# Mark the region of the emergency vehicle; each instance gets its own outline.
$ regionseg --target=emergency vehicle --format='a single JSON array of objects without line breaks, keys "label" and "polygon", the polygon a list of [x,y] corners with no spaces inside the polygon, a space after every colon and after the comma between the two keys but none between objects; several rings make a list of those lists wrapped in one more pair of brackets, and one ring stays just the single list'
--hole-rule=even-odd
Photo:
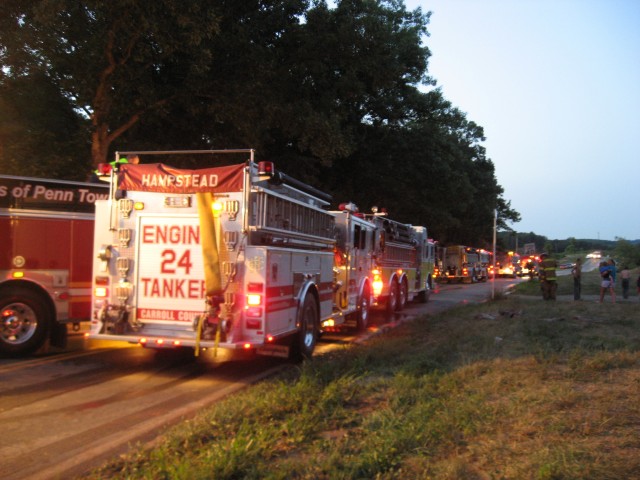
[{"label": "emergency vehicle", "polygon": [[334,261],[334,271],[335,275],[334,286],[335,291],[334,308],[335,313],[346,318],[344,325],[362,331],[368,326],[370,311],[373,300],[373,291],[371,275],[374,267],[373,259],[376,225],[365,220],[363,215],[359,213],[356,205],[352,203],[344,203],[339,206],[339,210],[331,212],[335,217],[335,229],[336,247]]},{"label": "emergency vehicle", "polygon": [[[201,349],[218,347],[300,359],[311,356],[322,328],[343,325],[348,315],[365,306],[366,299],[354,305],[348,295],[339,310],[334,309],[334,275],[351,291],[350,268],[339,274],[334,271],[335,241],[335,216],[326,210],[331,200],[329,196],[276,170],[271,162],[254,162],[254,150],[120,152],[115,155],[140,155],[142,164],[122,164],[111,176],[111,198],[96,203],[96,226],[94,242],[93,308],[90,338],[127,341],[149,347],[190,347],[198,354]],[[226,158],[241,154],[243,163],[194,170],[176,169],[160,163],[146,164],[150,155],[182,155],[208,154]],[[366,223],[352,218],[344,221],[368,229]],[[352,248],[355,238],[343,241],[343,248]],[[354,289],[364,289],[364,285],[353,285]]]},{"label": "emergency vehicle", "polygon": [[484,278],[481,280],[485,281],[492,277],[493,269],[493,254],[485,249],[479,249],[478,253],[481,267],[482,267],[483,271]]},{"label": "emergency vehicle", "polygon": [[435,242],[428,238],[426,227],[400,223],[387,217],[387,212],[380,212],[374,207],[372,214],[365,215],[366,219],[376,226],[373,259],[372,282],[374,306],[379,309],[383,309],[389,314],[403,309],[407,302],[416,299],[424,304],[428,301],[433,285],[433,277],[435,257]]},{"label": "emergency vehicle", "polygon": [[91,292],[94,204],[96,200],[108,197],[108,185],[1,175],[0,183],[0,354],[7,356],[23,356],[38,351],[48,340],[52,346],[65,346],[68,323],[78,330],[81,322],[88,322],[91,314]]},{"label": "emergency vehicle", "polygon": [[489,252],[483,249],[471,247],[466,247],[468,265],[472,268],[473,275],[472,280],[478,282],[486,282],[489,277],[489,267],[491,256]]},{"label": "emergency vehicle", "polygon": [[532,255],[528,255],[521,259],[520,262],[521,267],[520,274],[521,277],[527,276],[532,277],[538,275],[537,270],[540,259],[537,255],[533,254]]},{"label": "emergency vehicle", "polygon": [[520,256],[510,251],[510,252],[498,254],[497,259],[496,266],[497,270],[496,275],[498,277],[504,277],[515,278],[519,275],[521,271],[520,260]]},{"label": "emergency vehicle", "polygon": [[472,247],[459,245],[445,247],[443,251],[443,264],[440,276],[441,281],[470,283],[478,281],[486,281],[489,276],[488,267],[483,260],[487,260],[488,257],[479,249]]}]

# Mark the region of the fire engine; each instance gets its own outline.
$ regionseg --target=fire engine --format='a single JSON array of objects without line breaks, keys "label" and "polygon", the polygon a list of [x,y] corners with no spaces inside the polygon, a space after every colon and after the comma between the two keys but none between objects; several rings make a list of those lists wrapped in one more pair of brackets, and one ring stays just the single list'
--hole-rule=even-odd
[{"label": "fire engine", "polygon": [[81,322],[90,320],[91,303],[92,243],[94,216],[94,201],[108,197],[108,185],[2,175],[0,179],[0,300],[0,353],[9,356],[22,356],[38,351],[48,340],[52,346],[65,346],[68,323],[78,330]]},{"label": "fire engine", "polygon": [[116,153],[116,165],[121,155],[137,155],[142,158],[152,155],[210,154],[225,157],[241,154],[243,163],[192,170],[178,169],[160,163],[122,164],[110,176],[111,198],[96,202],[96,231],[94,239],[93,309],[90,338],[126,341],[153,348],[174,347],[194,348],[196,355],[203,349],[217,347],[299,359],[311,356],[322,329],[341,325],[359,312],[360,324],[365,323],[368,315],[368,283],[356,280],[355,271],[366,268],[366,254],[334,269],[334,257],[338,254],[335,237],[336,222],[344,234],[339,246],[344,250],[365,251],[367,242],[360,235],[371,228],[366,222],[345,213],[338,216],[327,211],[331,197],[276,170],[271,162],[254,162],[254,150],[225,150]]},{"label": "fire engine", "polygon": [[511,251],[510,252],[498,254],[497,257],[497,263],[496,261],[497,270],[496,277],[506,277],[515,278],[521,274],[520,255]]},{"label": "fire engine", "polygon": [[466,247],[467,261],[469,266],[472,270],[472,281],[485,282],[489,279],[489,267],[491,255],[489,252],[483,249],[471,247]]},{"label": "fire engine", "polygon": [[478,281],[485,281],[489,278],[488,266],[489,256],[488,252],[472,247],[460,245],[448,246],[443,249],[442,261],[443,265],[439,277],[442,281],[449,282],[457,282],[470,283]]},{"label": "fire engine", "polygon": [[373,291],[371,274],[373,270],[373,259],[376,225],[365,220],[363,215],[359,213],[356,205],[352,203],[344,203],[339,206],[339,210],[331,212],[335,217],[336,235],[336,249],[334,259],[334,271],[335,275],[334,286],[335,291],[334,310],[337,314],[345,317],[344,325],[362,331],[368,326],[370,311],[373,300]]},{"label": "fire engine", "polygon": [[374,207],[372,214],[365,215],[366,219],[376,226],[373,259],[372,282],[374,306],[379,309],[383,309],[389,314],[403,309],[407,302],[415,299],[424,303],[428,301],[433,285],[433,276],[435,257],[435,242],[428,238],[426,227],[400,223],[387,217],[386,212],[380,212]]}]

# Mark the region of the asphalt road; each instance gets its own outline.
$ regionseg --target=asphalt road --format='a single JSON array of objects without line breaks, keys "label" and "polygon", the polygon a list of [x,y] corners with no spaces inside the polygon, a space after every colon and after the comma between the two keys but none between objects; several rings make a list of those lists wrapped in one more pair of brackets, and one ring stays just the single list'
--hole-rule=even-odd
[{"label": "asphalt road", "polygon": [[[258,356],[250,360],[230,356],[227,351],[207,352],[199,359],[166,351],[158,352],[124,344],[82,340],[82,335],[77,335],[66,350],[46,353],[24,360],[0,359],[0,478],[5,480],[70,478],[81,474],[128,450],[130,445],[154,440],[166,427],[193,416],[201,409],[286,367],[282,361]],[[445,285],[438,287],[426,304],[410,303],[403,312],[389,319],[374,314],[375,324],[364,335],[342,334],[324,335],[315,353],[319,355],[353,341],[366,341],[367,335],[374,335],[416,315],[433,314],[461,304],[481,302],[491,297],[492,291],[500,291],[521,280],[496,279],[495,284],[491,282],[469,285]]]}]

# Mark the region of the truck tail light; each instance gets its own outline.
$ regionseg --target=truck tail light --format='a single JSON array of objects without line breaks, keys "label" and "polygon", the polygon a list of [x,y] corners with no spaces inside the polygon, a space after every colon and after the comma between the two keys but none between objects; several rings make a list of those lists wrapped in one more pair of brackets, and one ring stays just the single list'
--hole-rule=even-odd
[{"label": "truck tail light", "polygon": [[247,285],[247,290],[245,312],[245,316],[247,319],[247,328],[256,329],[261,328],[261,320],[252,320],[263,317],[263,294],[264,284],[252,282]]},{"label": "truck tail light", "polygon": [[263,298],[264,284],[256,282],[251,282],[247,284],[246,291],[247,291],[246,300],[246,307],[253,307],[262,306],[263,302]]},{"label": "truck tail light", "polygon": [[94,296],[98,298],[104,298],[108,297],[108,287],[96,286],[94,289]]},{"label": "truck tail light", "polygon": [[247,295],[247,306],[258,306],[262,305],[262,295],[258,294],[253,294],[251,293]]},{"label": "truck tail light", "polygon": [[376,269],[372,271],[373,275],[373,281],[372,283],[374,296],[378,296],[381,294],[383,287],[383,282],[380,273],[380,271]]}]

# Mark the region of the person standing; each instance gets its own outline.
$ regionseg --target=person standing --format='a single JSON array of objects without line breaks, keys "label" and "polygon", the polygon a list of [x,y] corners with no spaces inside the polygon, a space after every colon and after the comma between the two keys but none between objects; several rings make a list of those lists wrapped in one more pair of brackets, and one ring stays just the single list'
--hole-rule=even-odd
[{"label": "person standing", "polygon": [[631,273],[627,265],[625,265],[622,270],[620,274],[621,276],[621,281],[623,297],[624,299],[628,299],[629,295],[630,279]]},{"label": "person standing", "polygon": [[581,277],[582,269],[581,258],[577,258],[576,262],[571,271],[573,278],[573,282],[574,300],[581,300]]},{"label": "person standing", "polygon": [[612,299],[612,303],[616,303],[616,297],[614,288],[615,276],[615,266],[613,266],[613,272],[612,270],[612,266],[605,262],[600,263],[599,271],[601,276],[601,280],[600,297],[599,302],[602,303],[603,301],[605,292],[609,289]]},{"label": "person standing", "polygon": [[539,275],[540,275],[541,287],[544,300],[556,300],[557,280],[556,274],[557,262],[546,253],[542,253],[540,256],[541,261]]}]

